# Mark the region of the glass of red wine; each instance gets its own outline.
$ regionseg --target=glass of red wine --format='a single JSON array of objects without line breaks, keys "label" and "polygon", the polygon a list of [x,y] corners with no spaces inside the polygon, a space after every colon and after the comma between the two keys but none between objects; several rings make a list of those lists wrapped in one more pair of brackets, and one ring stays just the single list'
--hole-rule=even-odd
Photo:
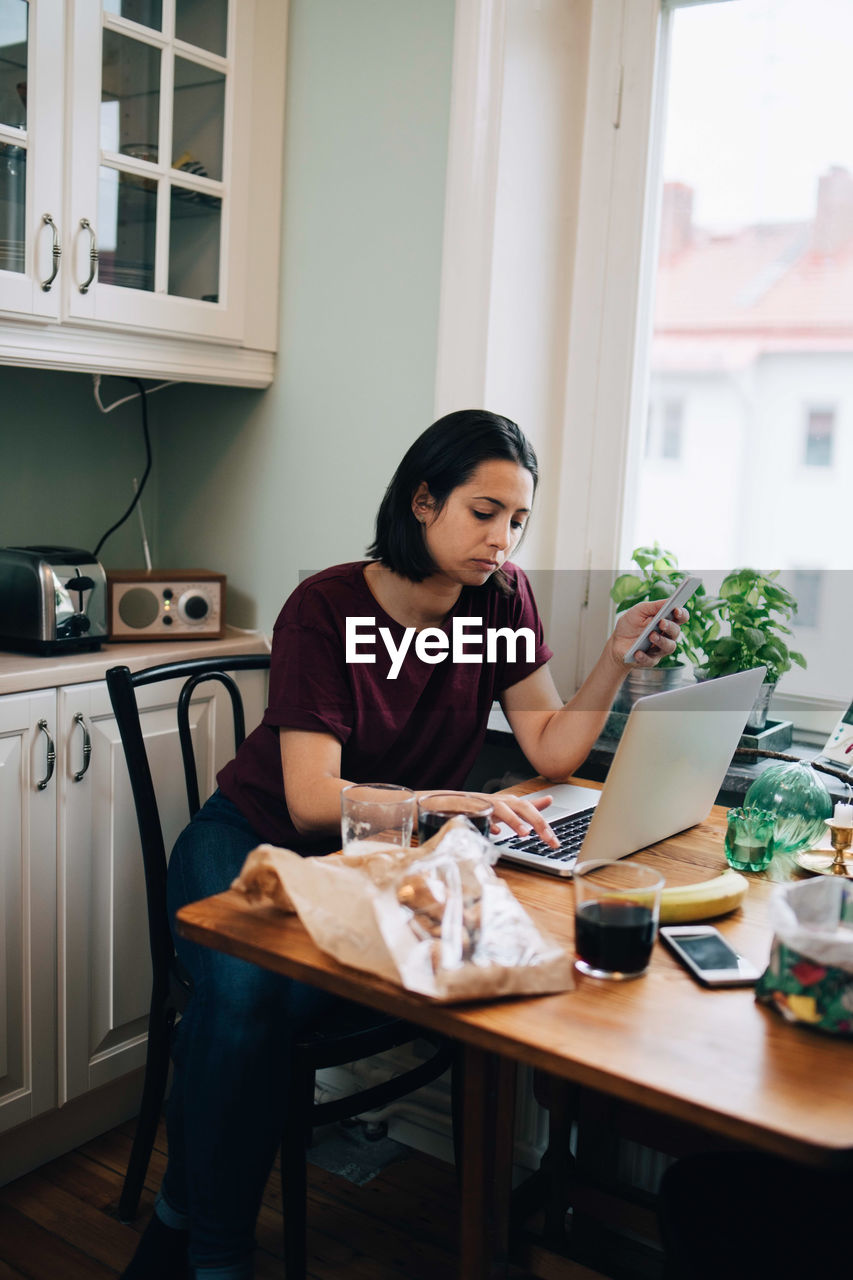
[{"label": "glass of red wine", "polygon": [[636,978],[646,972],[657,933],[663,877],[651,867],[629,861],[589,861],[578,864],[573,872],[576,898],[575,921],[576,967],[587,976],[617,980]]},{"label": "glass of red wine", "polygon": [[461,816],[467,818],[484,837],[488,838],[493,814],[493,805],[486,799],[475,794],[462,791],[442,791],[429,793],[418,797],[418,841],[421,846],[440,830],[450,819]]}]

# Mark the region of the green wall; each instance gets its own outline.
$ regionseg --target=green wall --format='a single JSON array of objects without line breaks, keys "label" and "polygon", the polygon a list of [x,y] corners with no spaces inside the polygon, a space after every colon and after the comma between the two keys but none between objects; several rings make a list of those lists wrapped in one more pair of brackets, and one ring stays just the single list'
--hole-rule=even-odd
[{"label": "green wall", "polygon": [[[91,375],[0,367],[0,545],[58,544],[92,549],[110,526],[123,514],[133,497],[132,478],[142,480],[145,468],[145,447],[138,399],[104,416],[96,406]],[[110,567],[143,565],[138,519],[135,515],[104,544],[101,560]],[[157,523],[157,477],[155,465],[145,490],[143,508],[150,540]],[[135,391],[132,383],[111,378],[102,383],[102,402],[107,405]],[[156,460],[162,402],[157,394],[149,398],[149,427]]]},{"label": "green wall", "polygon": [[[453,0],[290,0],[279,356],[274,384],[264,392],[184,384],[149,397],[155,465],[144,506],[156,566],[207,567],[229,574],[229,622],[268,630],[300,572],[363,555],[380,496],[405,446],[432,420],[453,32]],[[132,497],[131,482],[145,466],[138,402],[104,418],[94,406],[91,376],[0,368],[0,543],[54,541],[91,547]],[[134,518],[106,544],[102,558],[110,568],[142,565],[138,526]],[[116,399],[132,388],[111,378],[104,383],[104,399]]]}]

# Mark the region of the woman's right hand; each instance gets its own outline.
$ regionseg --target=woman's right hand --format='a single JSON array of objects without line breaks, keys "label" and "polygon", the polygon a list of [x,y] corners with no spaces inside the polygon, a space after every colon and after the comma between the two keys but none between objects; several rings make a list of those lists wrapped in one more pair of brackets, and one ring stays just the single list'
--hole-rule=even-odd
[{"label": "woman's right hand", "polygon": [[552,803],[552,797],[548,794],[538,795],[533,799],[523,796],[499,794],[476,793],[478,798],[488,801],[494,808],[491,831],[495,835],[499,830],[499,823],[505,823],[519,836],[535,834],[556,850],[559,846],[559,840],[539,811]]}]

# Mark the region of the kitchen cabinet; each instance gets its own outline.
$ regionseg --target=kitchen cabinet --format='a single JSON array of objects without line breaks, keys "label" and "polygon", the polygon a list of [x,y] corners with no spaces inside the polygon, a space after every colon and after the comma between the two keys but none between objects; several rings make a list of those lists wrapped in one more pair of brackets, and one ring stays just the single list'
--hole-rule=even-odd
[{"label": "kitchen cabinet", "polygon": [[[144,1064],[150,979],[145,888],[135,815],[123,754],[105,683],[99,678],[40,690],[0,695],[0,974],[0,1132],[116,1080]],[[155,743],[152,763],[168,848],[188,818],[175,715],[180,680],[139,692],[145,740]],[[216,773],[234,751],[230,701],[220,683],[209,683],[196,690],[190,709],[202,793],[213,791]],[[266,672],[238,673],[248,727],[260,722],[266,702]],[[262,650],[263,644],[229,641],[229,652]],[[139,667],[161,660],[149,648]],[[102,660],[103,669],[124,657]],[[86,655],[89,669],[98,655]]]},{"label": "kitchen cabinet", "polygon": [[[58,1058],[60,1104],[144,1065],[151,986],[144,876],[134,808],[118,732],[105,684],[95,681],[58,690],[57,716],[64,759],[61,763],[58,794],[57,851],[59,943]],[[152,750],[152,771],[159,800],[167,850],[187,821],[187,804],[176,722],[177,701],[181,680],[139,692],[143,733]],[[202,685],[192,699],[190,720],[203,796],[215,788],[215,774],[234,753],[230,700],[220,683]],[[265,672],[243,672],[235,675],[244,697],[247,725],[259,724],[265,707]],[[87,768],[79,783],[74,778],[85,767],[80,734],[85,731],[92,746]]]},{"label": "kitchen cabinet", "polygon": [[55,692],[42,690],[0,697],[0,953],[0,1131],[11,1128],[56,1105],[57,1092],[56,985],[56,796],[47,780],[52,768],[49,759],[55,740]]},{"label": "kitchen cabinet", "polygon": [[66,0],[0,0],[0,262],[0,362],[259,386],[271,382],[277,319],[283,128],[286,0],[105,0],[73,5]]}]

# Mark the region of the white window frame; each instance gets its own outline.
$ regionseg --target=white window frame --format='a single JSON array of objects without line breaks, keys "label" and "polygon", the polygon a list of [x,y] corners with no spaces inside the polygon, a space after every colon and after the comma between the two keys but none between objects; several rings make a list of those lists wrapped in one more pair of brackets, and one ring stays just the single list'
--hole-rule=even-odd
[{"label": "white window frame", "polygon": [[627,479],[645,442],[645,429],[637,430],[636,414],[644,415],[648,336],[638,322],[644,299],[651,299],[648,244],[653,241],[657,222],[654,137],[659,134],[662,105],[655,85],[664,82],[666,57],[665,30],[659,0],[599,0],[593,3],[575,271],[567,371],[566,431],[573,441],[563,460],[557,543],[583,545],[591,572],[580,637],[578,679],[593,667],[613,620],[609,592],[613,571],[620,566],[630,500]]}]

